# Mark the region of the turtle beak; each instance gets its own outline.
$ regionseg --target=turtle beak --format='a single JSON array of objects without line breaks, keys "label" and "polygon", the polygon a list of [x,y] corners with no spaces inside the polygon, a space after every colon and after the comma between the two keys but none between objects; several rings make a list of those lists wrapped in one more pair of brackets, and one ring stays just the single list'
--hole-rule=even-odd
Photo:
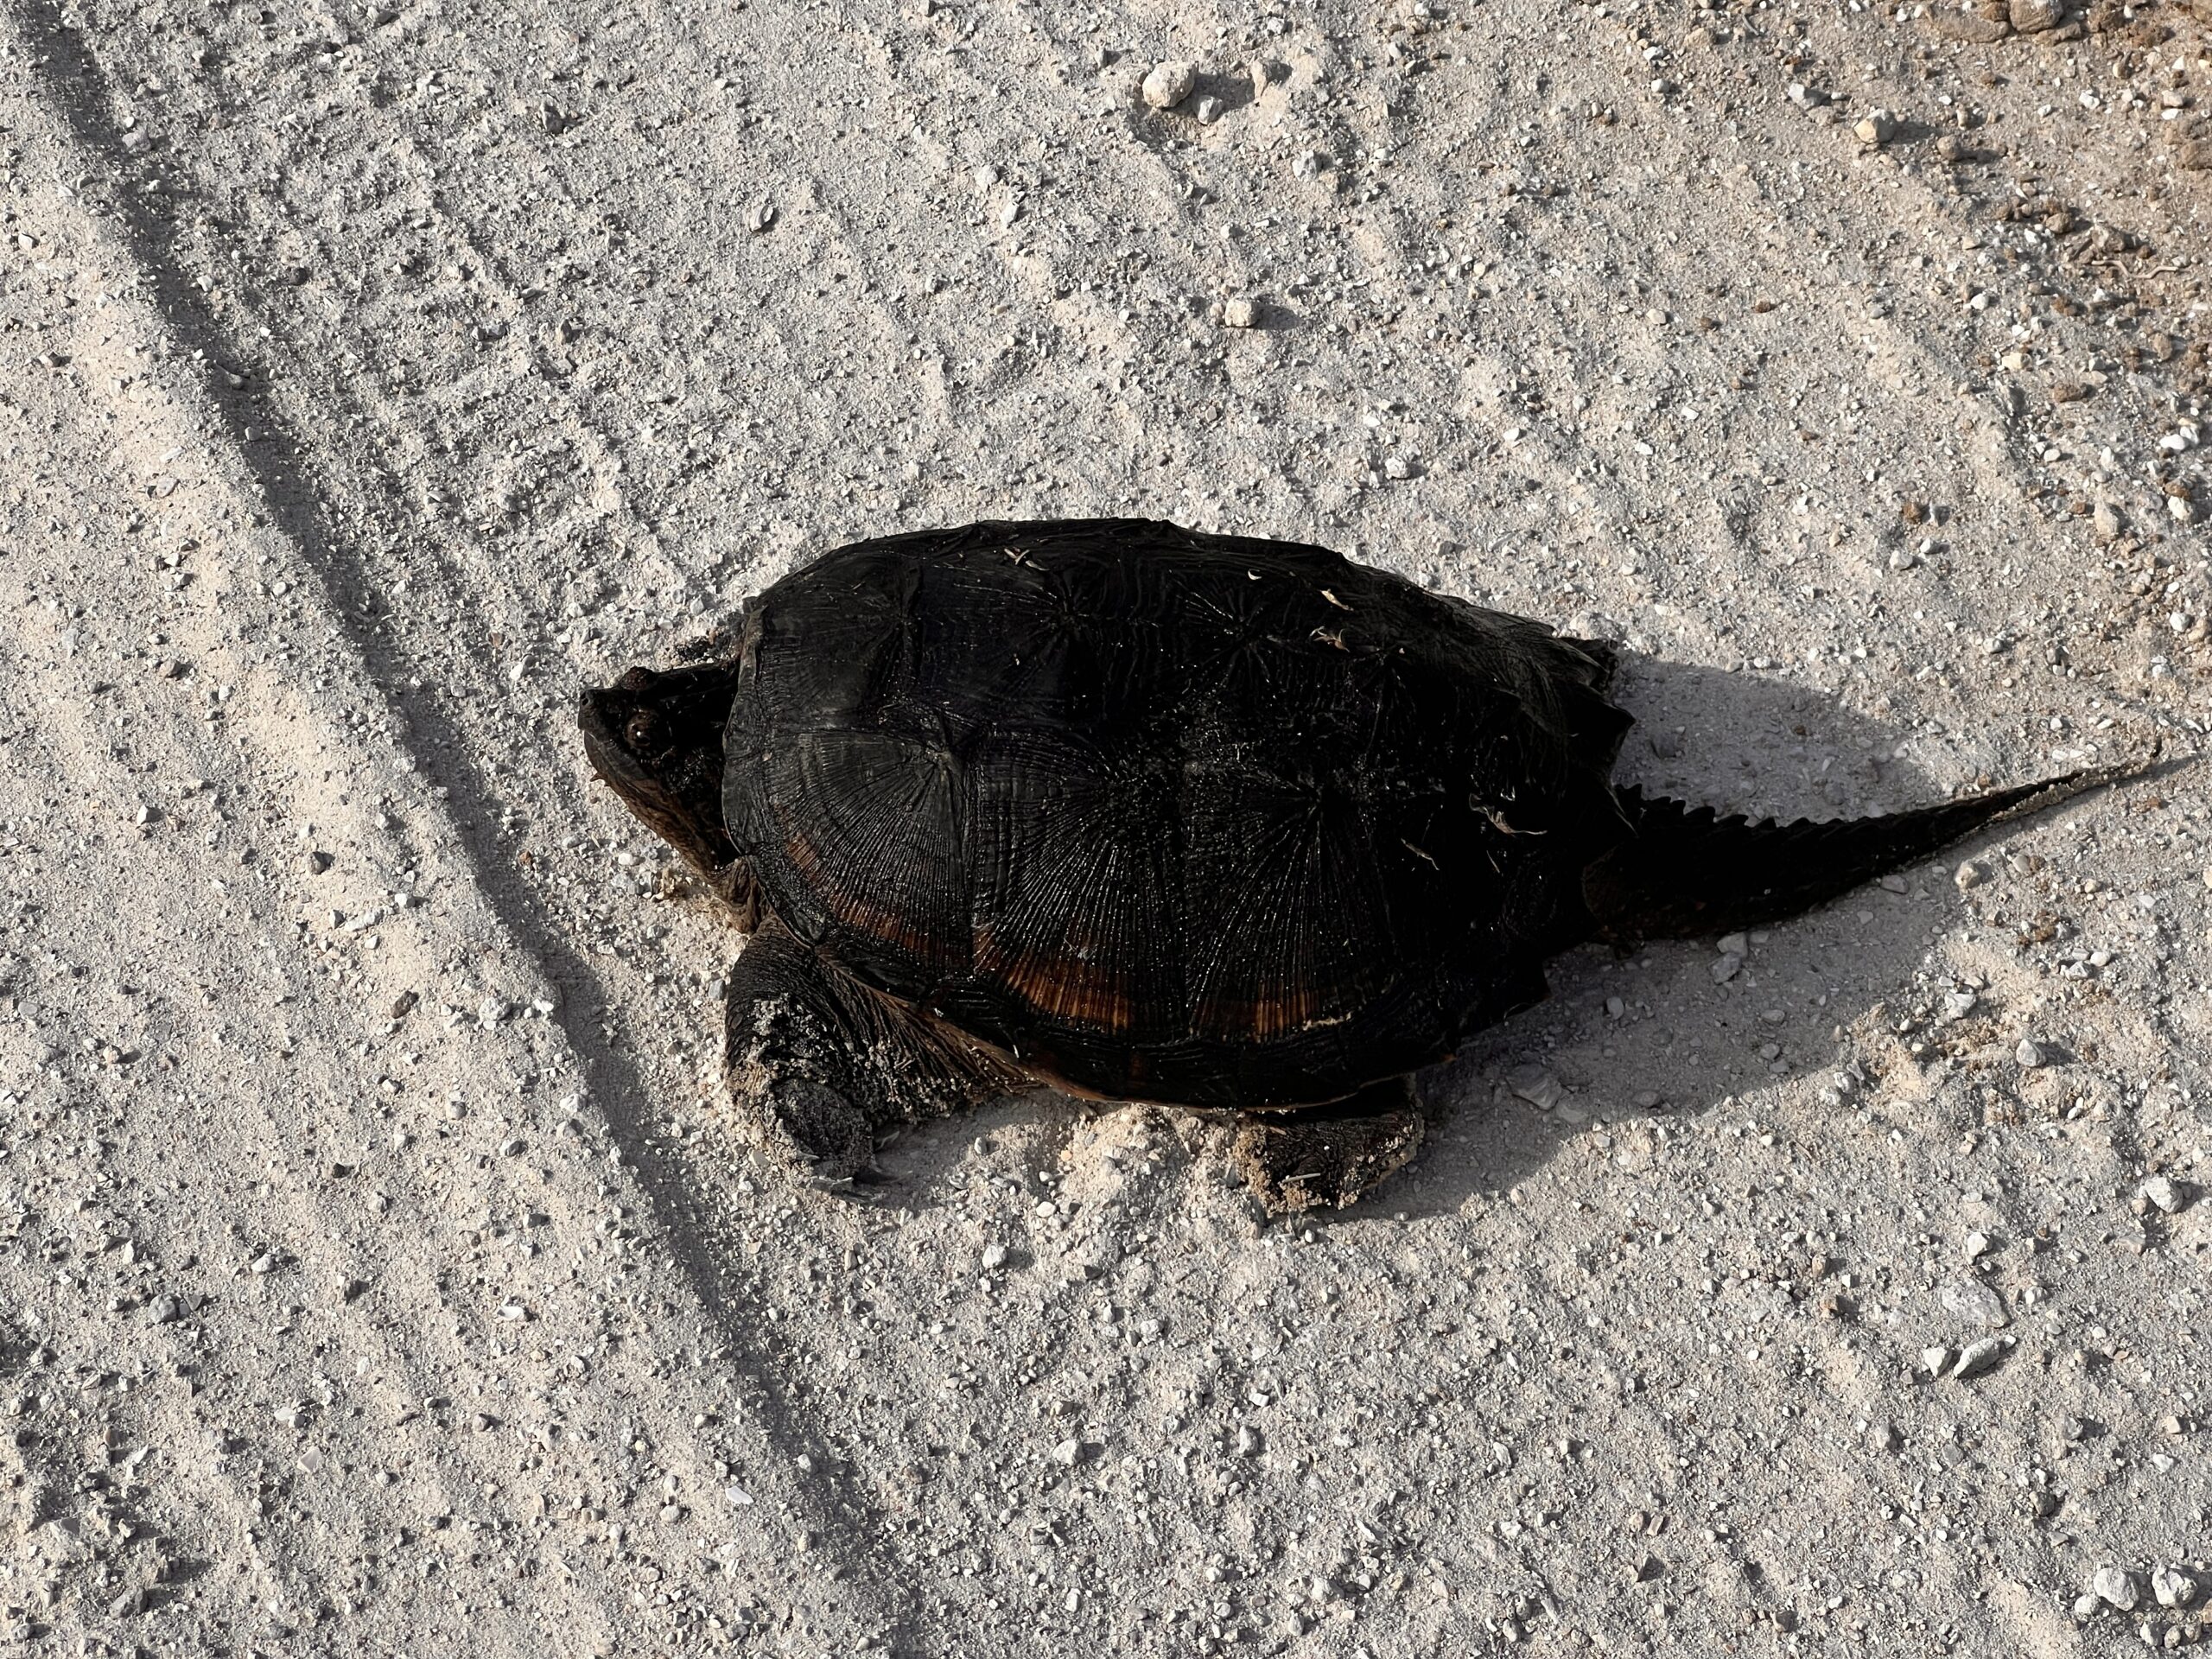
[{"label": "turtle beak", "polygon": [[[619,792],[626,792],[622,780],[639,768],[624,740],[623,732],[628,715],[637,707],[638,698],[626,695],[620,687],[585,689],[579,698],[578,720],[586,754],[595,772]],[[643,670],[632,670],[632,676],[650,671]]]},{"label": "turtle beak", "polygon": [[728,709],[733,671],[720,664],[663,673],[634,666],[613,687],[584,690],[578,702],[578,722],[587,758],[594,770],[637,817],[703,871],[714,873],[734,856],[721,817],[720,783],[722,725]]}]

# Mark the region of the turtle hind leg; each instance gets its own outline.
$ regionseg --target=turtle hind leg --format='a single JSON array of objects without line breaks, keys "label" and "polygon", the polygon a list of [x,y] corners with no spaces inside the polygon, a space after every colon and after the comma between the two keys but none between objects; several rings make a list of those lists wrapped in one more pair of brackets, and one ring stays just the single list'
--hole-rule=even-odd
[{"label": "turtle hind leg", "polygon": [[763,1145],[827,1185],[870,1179],[877,1136],[894,1127],[962,1111],[1023,1084],[1022,1077],[979,1048],[842,974],[772,918],[750,940],[730,973],[726,1002],[725,1065],[731,1094],[747,1130]]},{"label": "turtle hind leg", "polygon": [[1237,1129],[1230,1155],[1266,1210],[1276,1216],[1349,1205],[1409,1160],[1421,1144],[1425,1126],[1410,1077],[1395,1077],[1376,1084],[1347,1099],[1319,1107],[1287,1111],[1246,1113]]}]

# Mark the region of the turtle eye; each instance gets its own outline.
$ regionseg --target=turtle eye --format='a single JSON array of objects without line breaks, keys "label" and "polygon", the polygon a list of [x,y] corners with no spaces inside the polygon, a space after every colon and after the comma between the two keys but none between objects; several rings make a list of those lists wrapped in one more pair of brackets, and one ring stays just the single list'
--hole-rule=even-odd
[{"label": "turtle eye", "polygon": [[626,722],[624,730],[626,742],[633,753],[644,753],[656,750],[660,747],[661,722],[657,714],[651,710],[641,710],[632,715]]}]

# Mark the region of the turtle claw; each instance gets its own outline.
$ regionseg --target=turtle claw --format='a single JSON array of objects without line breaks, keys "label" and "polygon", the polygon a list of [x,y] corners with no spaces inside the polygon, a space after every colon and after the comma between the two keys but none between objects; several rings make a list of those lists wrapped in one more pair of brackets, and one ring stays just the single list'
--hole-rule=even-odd
[{"label": "turtle claw", "polygon": [[1414,1156],[1426,1128],[1408,1078],[1394,1078],[1372,1086],[1346,1100],[1315,1109],[1245,1114],[1230,1154],[1269,1215],[1295,1215],[1318,1209],[1347,1207]]},{"label": "turtle claw", "polygon": [[806,1176],[806,1184],[817,1192],[860,1205],[872,1206],[883,1202],[897,1182],[871,1166],[839,1177],[819,1173]]}]

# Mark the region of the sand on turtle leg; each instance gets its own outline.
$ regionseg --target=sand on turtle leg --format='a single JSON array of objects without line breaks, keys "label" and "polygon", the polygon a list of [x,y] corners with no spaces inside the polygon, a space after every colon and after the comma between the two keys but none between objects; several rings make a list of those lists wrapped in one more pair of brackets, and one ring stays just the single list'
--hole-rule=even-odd
[{"label": "sand on turtle leg", "polygon": [[1244,1113],[1231,1148],[1230,1158],[1270,1214],[1293,1214],[1323,1207],[1344,1208],[1411,1159],[1421,1145],[1426,1127],[1410,1077],[1397,1077],[1375,1084],[1352,1097],[1323,1106],[1287,1111]]},{"label": "sand on turtle leg", "polygon": [[802,1166],[817,1181],[832,1185],[868,1176],[878,1135],[894,1126],[950,1115],[1026,1084],[1027,1079],[976,1046],[844,975],[771,918],[754,933],[730,974],[726,1001],[725,1068],[732,1097],[751,1133],[768,1149]]}]

